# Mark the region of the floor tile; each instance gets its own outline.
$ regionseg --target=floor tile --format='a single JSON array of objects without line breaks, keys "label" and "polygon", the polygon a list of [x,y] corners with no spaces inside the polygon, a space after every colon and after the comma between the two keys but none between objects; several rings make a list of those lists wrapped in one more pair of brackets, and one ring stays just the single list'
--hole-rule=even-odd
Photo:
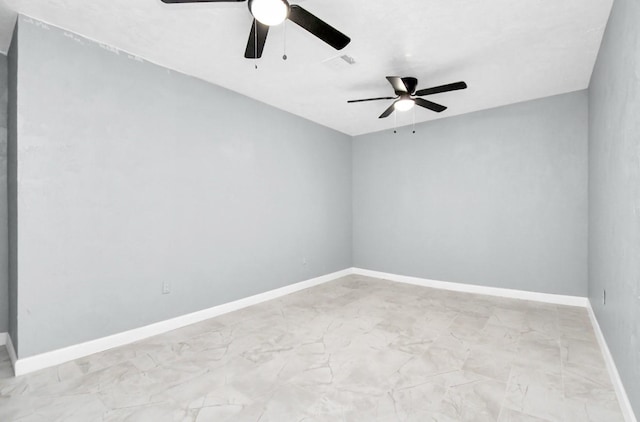
[{"label": "floor tile", "polygon": [[110,350],[14,379],[6,350],[0,348],[0,421],[155,421],[207,422],[212,421],[309,421],[498,422],[614,422],[623,421],[611,382],[585,309],[434,289],[359,276],[350,276],[126,346]]},{"label": "floor tile", "polygon": [[561,421],[564,416],[564,394],[562,377],[558,375],[542,372],[519,366],[515,366],[512,371],[509,381],[504,402],[505,407],[525,414],[552,421]]}]

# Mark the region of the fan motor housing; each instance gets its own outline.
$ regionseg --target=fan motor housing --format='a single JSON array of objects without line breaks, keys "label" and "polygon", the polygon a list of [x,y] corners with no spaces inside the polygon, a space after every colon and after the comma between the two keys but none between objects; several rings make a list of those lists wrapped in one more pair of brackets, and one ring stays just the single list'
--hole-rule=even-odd
[{"label": "fan motor housing", "polygon": [[[411,77],[404,77],[402,79],[404,83],[407,88],[407,92],[410,94],[414,94],[416,90],[418,82],[417,78]],[[400,95],[404,93],[396,91],[396,95]]]}]

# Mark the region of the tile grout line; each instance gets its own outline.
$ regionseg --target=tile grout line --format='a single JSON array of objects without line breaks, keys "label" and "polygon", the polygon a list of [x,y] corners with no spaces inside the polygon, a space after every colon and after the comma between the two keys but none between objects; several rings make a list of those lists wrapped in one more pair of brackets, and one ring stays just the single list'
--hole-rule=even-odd
[{"label": "tile grout line", "polygon": [[[566,405],[567,401],[566,397],[565,376],[565,366],[563,357],[563,353],[562,334],[557,340],[560,354],[560,377],[562,389],[562,395],[563,405],[567,406]],[[556,324],[558,328],[559,333],[562,333],[563,331],[560,326],[560,315],[559,310],[556,306]],[[563,410],[563,412],[563,418],[565,415]],[[567,351],[568,354],[568,348]]]},{"label": "tile grout line", "polygon": [[507,399],[507,395],[511,381],[513,370],[513,364],[510,365],[509,375],[505,384],[505,392],[504,392],[502,401],[500,409],[498,416],[497,421],[500,422],[501,416],[505,407],[506,399]]}]

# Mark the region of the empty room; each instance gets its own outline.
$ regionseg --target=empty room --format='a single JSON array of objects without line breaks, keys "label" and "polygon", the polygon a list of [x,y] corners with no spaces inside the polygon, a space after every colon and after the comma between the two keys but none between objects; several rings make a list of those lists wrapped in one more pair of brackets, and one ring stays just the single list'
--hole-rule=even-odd
[{"label": "empty room", "polygon": [[346,0],[1,0],[0,5],[0,215],[0,422],[98,421],[187,422],[637,422],[640,406],[640,7],[638,0]]}]

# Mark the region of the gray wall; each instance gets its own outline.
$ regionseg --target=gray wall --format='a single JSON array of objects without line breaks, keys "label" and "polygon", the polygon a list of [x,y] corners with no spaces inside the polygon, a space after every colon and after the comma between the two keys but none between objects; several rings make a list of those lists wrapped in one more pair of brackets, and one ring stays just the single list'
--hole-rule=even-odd
[{"label": "gray wall", "polygon": [[354,266],[363,268],[439,280],[560,294],[587,296],[587,92],[573,93],[425,123],[417,127],[415,136],[408,127],[400,128],[397,135],[388,131],[355,137],[353,145]]},{"label": "gray wall", "polygon": [[[19,356],[24,357],[155,322],[350,267],[351,263],[351,146],[349,137],[208,83],[103,48],[93,42],[66,34],[57,28],[46,29],[20,17],[18,31],[18,75],[20,99],[18,103],[18,258],[19,292],[18,300]],[[161,295],[162,282],[171,282],[172,294]]]},{"label": "gray wall", "polygon": [[8,62],[6,56],[0,54],[0,333],[7,332],[9,327],[8,271],[8,232],[7,209],[7,114],[8,92]]},{"label": "gray wall", "polygon": [[[610,348],[636,414],[640,416],[640,117],[640,3],[636,0],[615,0],[590,85],[589,200],[590,235],[589,240],[589,296],[596,315]],[[603,305],[603,292],[606,288],[607,302]]]},{"label": "gray wall", "polygon": [[9,334],[15,349],[18,345],[17,306],[17,296],[18,292],[17,277],[17,152],[17,37],[15,27],[8,55],[8,79],[7,146],[7,188],[8,242],[8,262]]}]

